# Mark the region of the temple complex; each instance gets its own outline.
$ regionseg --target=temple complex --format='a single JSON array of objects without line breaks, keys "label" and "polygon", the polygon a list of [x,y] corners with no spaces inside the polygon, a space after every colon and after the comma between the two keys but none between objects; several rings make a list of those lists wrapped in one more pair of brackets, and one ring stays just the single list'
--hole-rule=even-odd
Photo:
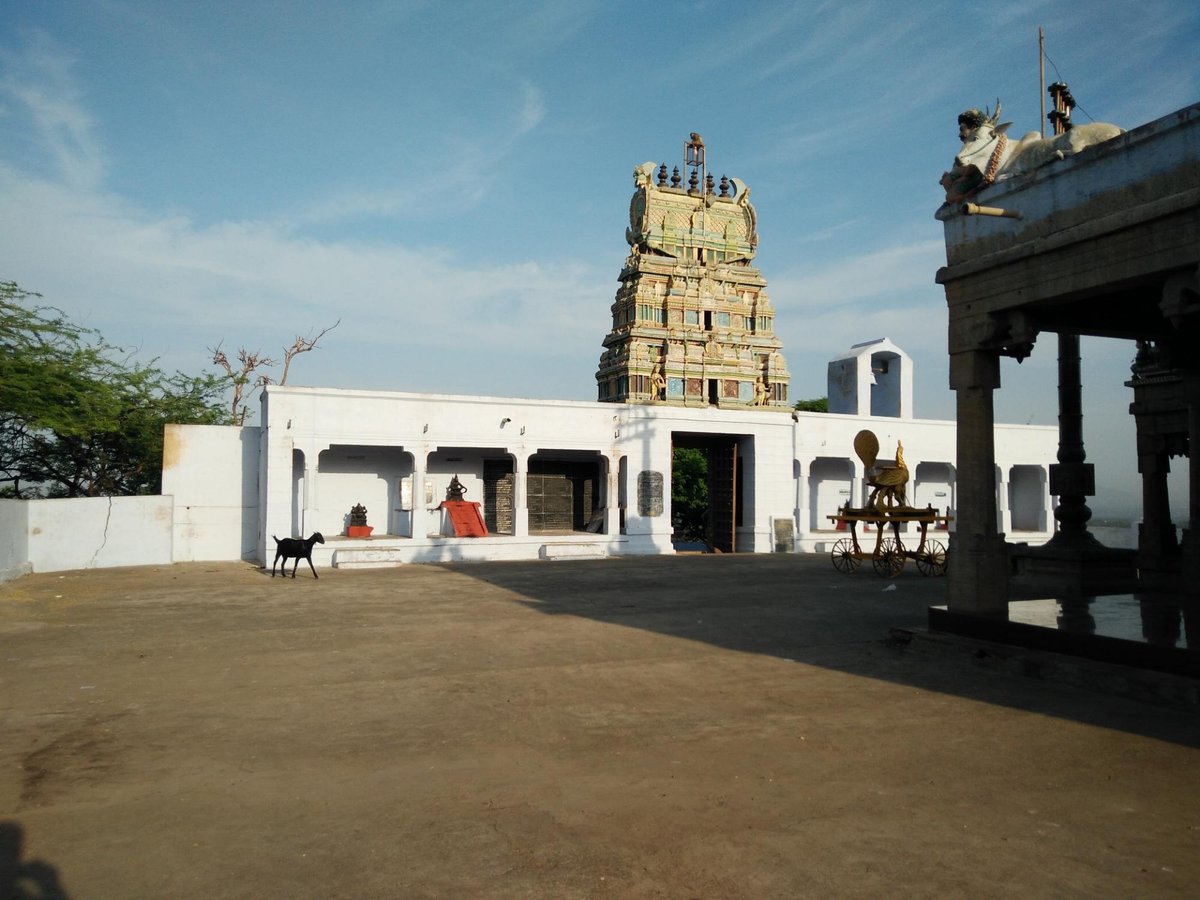
[{"label": "temple complex", "polygon": [[621,284],[611,309],[612,321],[596,375],[599,401],[618,403],[662,403],[681,406],[788,409],[789,375],[774,328],[774,313],[762,274],[752,264],[758,242],[755,208],[749,201],[750,188],[738,179],[722,176],[718,186],[707,170],[706,149],[700,135],[693,133],[684,146],[684,167],[691,170],[686,187],[676,166],[668,180],[667,164],[644,163],[634,170],[635,191],[631,201],[626,239],[631,249],[618,279]]},{"label": "temple complex", "polygon": [[[955,422],[917,418],[913,405],[913,359],[884,336],[859,342],[841,353],[830,347],[828,413],[793,410],[788,402],[788,378],[764,277],[752,265],[759,238],[747,186],[736,178],[709,178],[701,137],[693,134],[683,149],[689,183],[653,162],[637,166],[627,241],[613,316],[598,374],[598,402],[268,385],[256,426],[169,426],[164,440],[163,497],[0,502],[0,552],[0,575],[94,565],[133,565],[177,561],[269,558],[276,537],[324,535],[311,554],[317,569],[496,559],[571,559],[690,551],[699,540],[713,553],[832,552],[847,535],[836,520],[840,509],[863,506],[875,488],[871,466],[856,453],[856,436],[865,429],[877,436],[884,462],[903,445],[909,503],[938,510],[939,537],[957,553],[956,527],[961,508]],[[1049,467],[1058,434],[1045,426],[995,424],[988,512],[995,528],[1032,546],[1053,536]],[[672,497],[679,449],[705,457],[707,486],[702,536],[685,534]],[[910,523],[899,534],[912,544],[924,539]],[[469,530],[455,507],[474,513]],[[579,312],[596,316],[603,334],[603,309]]]}]

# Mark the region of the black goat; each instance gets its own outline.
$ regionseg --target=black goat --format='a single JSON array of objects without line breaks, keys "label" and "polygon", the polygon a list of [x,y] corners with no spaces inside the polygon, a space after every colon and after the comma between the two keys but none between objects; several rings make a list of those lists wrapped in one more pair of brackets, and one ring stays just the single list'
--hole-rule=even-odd
[{"label": "black goat", "polygon": [[311,559],[312,549],[315,543],[326,543],[321,533],[315,532],[306,540],[291,538],[279,539],[273,535],[277,548],[276,554],[272,564],[272,577],[275,577],[275,567],[282,556],[283,562],[281,569],[281,575],[286,577],[286,563],[289,558],[295,558],[293,569],[292,578],[295,578],[296,570],[301,559],[307,560],[315,578],[318,577]]}]

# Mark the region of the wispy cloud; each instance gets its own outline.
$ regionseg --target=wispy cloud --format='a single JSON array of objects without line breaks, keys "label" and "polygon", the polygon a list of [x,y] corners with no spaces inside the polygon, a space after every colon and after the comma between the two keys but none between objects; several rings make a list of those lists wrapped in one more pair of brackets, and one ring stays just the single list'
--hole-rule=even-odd
[{"label": "wispy cloud", "polygon": [[27,116],[33,125],[31,132],[39,150],[53,163],[54,175],[65,183],[81,189],[93,189],[102,183],[106,169],[104,153],[94,134],[94,121],[84,106],[72,72],[74,59],[45,32],[34,31],[21,49],[0,49],[0,93],[12,108],[10,115]]},{"label": "wispy cloud", "polygon": [[429,146],[424,161],[413,167],[418,174],[395,186],[380,185],[377,181],[369,185],[346,187],[314,200],[303,209],[292,214],[291,219],[308,225],[346,221],[359,218],[422,218],[432,215],[440,217],[467,212],[485,199],[506,159],[519,149],[527,135],[541,125],[547,114],[543,91],[533,81],[519,77],[513,79],[513,89],[507,94],[516,99],[507,108],[496,109],[488,122],[474,122],[470,131],[450,130],[426,136]]},{"label": "wispy cloud", "polygon": [[[579,263],[541,264],[526,260],[499,266],[476,266],[449,249],[413,249],[394,242],[320,241],[268,222],[227,222],[201,227],[185,217],[172,217],[134,208],[117,198],[58,185],[1,167],[0,191],[28,214],[19,220],[0,218],[0,243],[17,263],[6,273],[103,331],[114,341],[139,345],[174,368],[194,369],[203,362],[203,348],[223,340],[255,342],[263,335],[305,330],[340,317],[344,324],[337,334],[340,350],[326,350],[329,384],[345,383],[338,366],[380,386],[398,386],[388,375],[388,359],[443,352],[449,341],[474,345],[474,363],[501,372],[515,345],[569,348],[583,359],[598,356],[609,280]],[[421,371],[429,390],[439,384],[436,362]],[[579,317],[562,298],[596,312],[595,322]],[[516,377],[511,391],[531,393]]]},{"label": "wispy cloud", "polygon": [[522,83],[522,104],[517,117],[516,133],[520,135],[524,135],[538,126],[547,114],[542,93],[537,86],[525,79]]},{"label": "wispy cloud", "polygon": [[772,293],[776,303],[806,309],[816,306],[829,306],[832,297],[839,303],[849,303],[869,298],[885,300],[917,290],[940,291],[932,282],[933,273],[944,263],[944,243],[938,239],[889,247],[861,255],[796,267],[773,279]]}]

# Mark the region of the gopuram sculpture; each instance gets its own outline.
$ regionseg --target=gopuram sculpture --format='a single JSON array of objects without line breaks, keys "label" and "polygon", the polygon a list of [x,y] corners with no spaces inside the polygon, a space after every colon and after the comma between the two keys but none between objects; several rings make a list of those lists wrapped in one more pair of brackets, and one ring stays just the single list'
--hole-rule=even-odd
[{"label": "gopuram sculpture", "polygon": [[748,187],[737,178],[720,177],[719,182],[707,171],[706,148],[700,134],[692,133],[684,145],[684,171],[691,170],[686,185],[677,165],[669,176],[667,165],[648,162],[636,166],[626,239],[630,249],[619,278],[621,284],[612,307],[612,329],[606,337],[596,376],[599,401],[791,411],[788,399],[789,374],[774,327],[774,310],[767,293],[765,279],[752,264],[758,243],[757,218]]}]

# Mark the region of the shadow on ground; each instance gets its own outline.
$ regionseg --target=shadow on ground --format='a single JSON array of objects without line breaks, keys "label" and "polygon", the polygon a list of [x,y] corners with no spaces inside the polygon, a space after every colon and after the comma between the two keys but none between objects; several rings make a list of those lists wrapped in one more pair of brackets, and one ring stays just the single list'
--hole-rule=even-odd
[{"label": "shadow on ground", "polygon": [[547,615],[581,617],[621,627],[639,629],[745,653],[763,654],[816,666],[1166,740],[1190,746],[1200,746],[1200,723],[1194,713],[1046,682],[989,668],[986,660],[973,660],[970,653],[931,653],[898,640],[892,630],[926,630],[928,606],[945,603],[945,579],[923,577],[911,565],[893,579],[879,578],[868,566],[848,575],[836,572],[825,555],[758,554],[625,558],[593,561],[450,564],[442,568],[516,593],[524,605]]}]

